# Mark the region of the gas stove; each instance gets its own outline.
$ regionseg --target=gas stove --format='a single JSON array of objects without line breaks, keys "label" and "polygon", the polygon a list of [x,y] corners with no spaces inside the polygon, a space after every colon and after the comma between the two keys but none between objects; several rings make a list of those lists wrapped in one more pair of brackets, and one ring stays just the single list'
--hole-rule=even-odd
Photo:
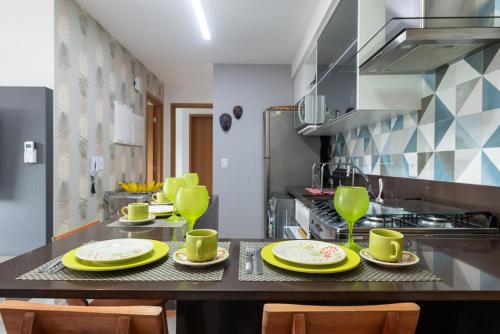
[{"label": "gas stove", "polygon": [[[406,199],[404,200],[388,200],[381,204],[372,202],[366,215],[354,225],[354,236],[360,238],[366,237],[372,228],[390,228],[406,234],[479,234],[500,233],[495,217],[488,211],[475,211],[452,207],[417,199]],[[337,239],[348,238],[348,225],[335,210],[332,200],[316,200],[311,211],[310,220],[310,230],[311,238],[318,239]]]}]

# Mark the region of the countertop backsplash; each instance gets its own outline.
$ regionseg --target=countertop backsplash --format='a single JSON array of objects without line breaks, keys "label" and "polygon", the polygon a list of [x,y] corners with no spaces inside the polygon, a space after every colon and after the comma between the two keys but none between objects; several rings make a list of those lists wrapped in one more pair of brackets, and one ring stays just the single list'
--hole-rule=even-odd
[{"label": "countertop backsplash", "polygon": [[357,164],[368,174],[485,185],[500,186],[500,57],[498,44],[457,62],[438,72],[424,75],[422,109],[375,124],[332,136],[330,141],[333,162],[351,162]]}]

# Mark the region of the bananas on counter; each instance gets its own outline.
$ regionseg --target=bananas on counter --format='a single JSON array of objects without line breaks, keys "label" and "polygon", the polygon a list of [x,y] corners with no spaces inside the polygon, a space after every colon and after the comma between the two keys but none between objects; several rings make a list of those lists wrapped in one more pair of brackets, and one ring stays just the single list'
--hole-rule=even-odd
[{"label": "bananas on counter", "polygon": [[159,182],[153,181],[149,183],[126,182],[118,182],[118,183],[125,191],[133,193],[154,192],[161,188],[163,186],[163,182]]}]

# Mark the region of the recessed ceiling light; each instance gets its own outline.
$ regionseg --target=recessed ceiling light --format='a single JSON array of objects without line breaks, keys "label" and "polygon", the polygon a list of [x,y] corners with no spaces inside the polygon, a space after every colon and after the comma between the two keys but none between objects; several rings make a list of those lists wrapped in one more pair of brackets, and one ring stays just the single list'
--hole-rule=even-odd
[{"label": "recessed ceiling light", "polygon": [[192,0],[193,7],[199,24],[202,35],[202,37],[206,40],[211,40],[211,36],[210,33],[205,16],[205,15],[201,2],[201,0]]}]

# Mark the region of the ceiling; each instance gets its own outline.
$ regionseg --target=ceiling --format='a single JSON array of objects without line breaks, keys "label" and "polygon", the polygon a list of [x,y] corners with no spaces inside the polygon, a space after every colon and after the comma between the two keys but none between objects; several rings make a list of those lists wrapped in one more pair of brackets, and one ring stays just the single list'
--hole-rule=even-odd
[{"label": "ceiling", "polygon": [[213,63],[290,64],[298,48],[319,0],[201,0],[212,37],[210,41],[203,40],[190,0],[77,0],[77,2],[108,30],[112,35],[151,70],[167,83],[167,87],[188,80],[211,80]]}]

